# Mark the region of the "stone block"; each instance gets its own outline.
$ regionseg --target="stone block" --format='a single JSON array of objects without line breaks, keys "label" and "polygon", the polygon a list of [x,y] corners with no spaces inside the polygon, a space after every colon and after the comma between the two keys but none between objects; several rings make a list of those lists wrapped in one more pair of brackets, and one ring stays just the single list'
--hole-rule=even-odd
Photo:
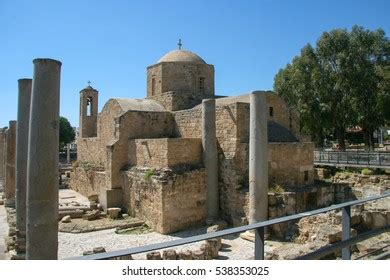
[{"label": "stone block", "polygon": [[205,260],[205,251],[200,249],[192,251],[192,259],[195,260]]},{"label": "stone block", "polygon": [[83,219],[86,220],[91,220],[98,219],[100,216],[100,211],[98,210],[94,210],[90,211],[83,215]]},{"label": "stone block", "polygon": [[118,219],[120,211],[121,211],[121,208],[113,207],[115,208],[108,208],[107,210],[107,214],[109,218],[114,219]]},{"label": "stone block", "polygon": [[179,256],[178,256],[180,260],[193,260],[192,253],[191,251],[187,249],[188,250],[184,250],[179,252]]},{"label": "stone block", "polygon": [[91,202],[95,202],[95,203],[99,202],[99,199],[98,194],[92,194],[88,196],[88,200]]},{"label": "stone block", "polygon": [[99,201],[104,210],[105,209],[116,207],[121,207],[122,205],[122,198],[123,194],[122,193],[122,189],[111,189],[109,190],[101,190],[99,197]]},{"label": "stone block", "polygon": [[212,239],[206,240],[204,246],[205,244],[205,250],[210,258],[213,259],[217,258],[219,255],[219,251],[221,248],[221,239],[219,238],[214,238],[216,239]]},{"label": "stone block", "polygon": [[94,247],[93,250],[94,255],[95,254],[99,253],[103,253],[106,252],[105,248],[103,247]]},{"label": "stone block", "polygon": [[61,223],[70,223],[71,221],[71,216],[69,215],[64,216],[61,220]]},{"label": "stone block", "polygon": [[164,250],[163,253],[163,260],[175,260],[177,259],[177,255],[175,250],[171,249],[167,250]]},{"label": "stone block", "polygon": [[147,253],[146,257],[148,261],[149,260],[162,260],[160,252],[155,251],[153,252]]}]

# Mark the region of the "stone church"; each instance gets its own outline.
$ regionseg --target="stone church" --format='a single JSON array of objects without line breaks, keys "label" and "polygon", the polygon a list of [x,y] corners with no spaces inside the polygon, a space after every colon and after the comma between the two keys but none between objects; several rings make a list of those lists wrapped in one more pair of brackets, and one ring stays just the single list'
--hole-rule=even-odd
[{"label": "stone church", "polygon": [[[74,165],[74,171],[71,176],[71,187],[85,195],[97,194],[101,205],[105,208],[120,207],[130,215],[142,219],[155,230],[162,233],[170,233],[204,223],[207,215],[205,173],[202,142],[202,99],[215,99],[215,121],[217,144],[219,217],[235,225],[246,224],[248,212],[249,95],[226,97],[215,95],[214,66],[207,63],[197,54],[179,48],[164,55],[153,65],[147,67],[147,93],[145,99],[113,98],[107,101],[100,113],[98,111],[98,91],[89,85],[80,91],[80,113],[79,136],[77,140],[78,161]],[[299,188],[313,183],[313,143],[299,132],[299,117],[296,111],[288,106],[275,92],[265,92],[268,106],[268,154],[269,185],[278,184],[285,187]]]}]

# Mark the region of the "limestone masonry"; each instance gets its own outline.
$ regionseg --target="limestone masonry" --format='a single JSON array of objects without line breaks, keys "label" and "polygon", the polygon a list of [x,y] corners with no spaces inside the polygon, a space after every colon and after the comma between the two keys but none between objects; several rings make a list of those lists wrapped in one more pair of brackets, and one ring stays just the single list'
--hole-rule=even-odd
[{"label": "limestone masonry", "polygon": [[[208,219],[223,219],[236,225],[248,222],[249,184],[249,144],[250,94],[231,97],[216,96],[214,88],[214,67],[192,52],[181,50],[174,50],[165,55],[155,64],[147,67],[147,93],[145,99],[110,99],[98,114],[98,91],[90,86],[80,91],[80,132],[77,142],[78,160],[71,175],[71,188],[87,196],[98,195],[99,201],[104,208],[121,207],[131,215],[143,220],[160,233],[170,233],[203,223]],[[274,91],[258,92],[265,95],[267,112],[257,116],[267,116],[268,130],[268,155],[268,187],[278,184],[286,187],[299,188],[313,183],[313,143],[305,141],[306,137],[299,133],[299,115],[291,108]],[[201,106],[204,99],[216,100],[206,105]]]}]

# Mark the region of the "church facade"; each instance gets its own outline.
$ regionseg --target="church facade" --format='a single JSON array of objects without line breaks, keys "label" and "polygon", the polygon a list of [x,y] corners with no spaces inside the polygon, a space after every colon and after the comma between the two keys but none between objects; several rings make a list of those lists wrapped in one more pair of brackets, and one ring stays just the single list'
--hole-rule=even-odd
[{"label": "church facade", "polygon": [[[249,95],[223,97],[215,95],[214,66],[206,63],[202,58],[192,52],[179,49],[169,52],[154,64],[147,68],[147,93],[145,99],[133,99],[113,98],[107,101],[100,113],[98,111],[98,91],[90,86],[80,91],[80,132],[77,142],[78,159],[71,176],[71,187],[85,195],[97,194],[101,205],[105,208],[120,207],[130,215],[141,219],[158,232],[169,233],[204,223],[207,215],[205,173],[202,142],[202,99],[215,99],[215,120],[218,154],[219,217],[238,226],[247,222],[248,194]],[[268,110],[268,148],[269,184],[293,188],[299,188],[313,183],[313,143],[299,133],[299,117],[296,111],[288,106],[286,102],[273,92],[267,90],[266,95]]]}]

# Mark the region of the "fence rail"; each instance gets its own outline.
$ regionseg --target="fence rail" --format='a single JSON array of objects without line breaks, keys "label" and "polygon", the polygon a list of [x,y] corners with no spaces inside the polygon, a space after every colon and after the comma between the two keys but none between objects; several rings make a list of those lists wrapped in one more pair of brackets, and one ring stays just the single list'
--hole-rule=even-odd
[{"label": "fence rail", "polygon": [[221,231],[194,236],[156,244],[151,244],[143,246],[108,252],[70,258],[72,260],[102,260],[117,259],[131,255],[169,248],[214,238],[223,237],[228,235],[241,233],[250,230],[255,230],[255,253],[254,251],[255,260],[264,260],[264,228],[268,226],[295,220],[305,217],[316,215],[338,209],[342,209],[342,241],[325,247],[304,256],[299,257],[298,259],[310,259],[322,257],[324,253],[333,252],[342,249],[342,258],[347,260],[351,258],[350,250],[350,246],[368,238],[390,230],[390,226],[364,233],[352,238],[350,237],[351,227],[351,206],[362,204],[384,198],[390,197],[390,191],[379,196],[375,196],[359,200],[356,200],[297,214],[273,219],[266,221],[238,227],[227,229]]},{"label": "fence rail", "polygon": [[314,151],[314,164],[319,165],[341,166],[360,167],[383,168],[390,168],[390,153],[370,152],[363,152],[347,151],[343,152],[339,151]]}]

